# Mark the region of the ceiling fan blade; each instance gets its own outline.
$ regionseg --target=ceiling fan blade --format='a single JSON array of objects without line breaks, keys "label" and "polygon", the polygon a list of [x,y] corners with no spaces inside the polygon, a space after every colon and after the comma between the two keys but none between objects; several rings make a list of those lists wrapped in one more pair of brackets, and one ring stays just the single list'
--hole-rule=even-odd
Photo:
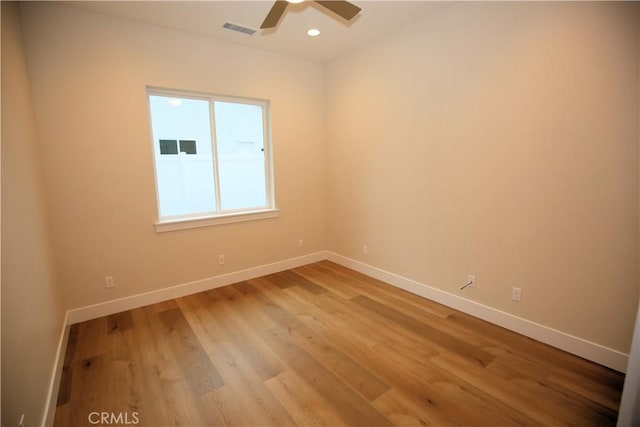
[{"label": "ceiling fan blade", "polygon": [[350,20],[358,14],[361,10],[361,8],[347,1],[343,0],[314,0],[319,4],[335,13],[345,19]]},{"label": "ceiling fan blade", "polygon": [[276,27],[284,12],[288,4],[287,0],[277,0],[274,4],[271,9],[267,15],[260,28],[263,29],[272,28]]}]

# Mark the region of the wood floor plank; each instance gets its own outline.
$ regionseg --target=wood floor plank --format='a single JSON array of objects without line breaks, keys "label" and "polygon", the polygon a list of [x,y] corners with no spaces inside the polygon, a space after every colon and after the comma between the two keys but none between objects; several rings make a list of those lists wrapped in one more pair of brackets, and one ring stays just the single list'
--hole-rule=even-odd
[{"label": "wood floor plank", "polygon": [[[235,398],[219,408],[229,408],[231,401],[236,413],[240,410],[245,419],[263,425],[279,426],[292,424],[293,420],[267,388],[263,381],[262,360],[247,355],[256,353],[245,344],[256,343],[255,339],[242,324],[242,319],[236,317],[234,312],[227,307],[223,298],[219,300],[220,304],[208,305],[197,295],[178,299],[179,306],[188,313],[189,320],[210,358],[218,368],[227,387],[224,394]],[[281,368],[266,377],[270,378],[285,370]],[[242,402],[240,408],[236,403]],[[259,366],[255,365],[258,360]],[[221,401],[218,396],[217,402]]]},{"label": "wood floor plank", "polygon": [[218,290],[216,299],[209,298],[205,300],[199,295],[192,296],[181,299],[179,303],[193,328],[201,339],[203,345],[210,357],[217,351],[223,351],[228,348],[236,350],[249,365],[256,378],[263,381],[273,377],[286,370],[285,366],[245,323],[241,317],[237,316],[224,302],[224,294],[230,290]]},{"label": "wood floor plank", "polygon": [[[345,273],[342,269],[338,269],[332,265],[322,265],[315,268],[320,268],[328,274],[333,274],[341,278],[342,281],[357,290],[359,294],[370,298],[389,306],[421,321],[425,319],[436,319],[443,320],[453,313],[453,310],[432,302],[425,303],[425,299],[401,290],[393,288],[388,285],[384,286],[379,285],[374,280],[356,272],[352,275]],[[375,282],[376,286],[372,286]]]},{"label": "wood floor plank", "polygon": [[458,420],[453,417],[443,417],[436,411],[429,410],[429,405],[422,404],[415,399],[397,389],[392,389],[387,392],[375,400],[374,405],[391,421],[396,425],[401,426],[413,427],[436,426],[465,426],[463,419]]},{"label": "wood floor plank", "polygon": [[177,308],[177,302],[174,300],[170,300],[162,302],[153,305],[154,310],[159,313],[160,312],[172,309]]},{"label": "wood floor plank", "polygon": [[293,271],[297,274],[340,296],[346,299],[359,295],[359,293],[350,286],[345,286],[345,283],[338,278],[330,275],[325,274],[312,266],[308,266],[299,267],[294,270]]},{"label": "wood floor plank", "polygon": [[326,275],[333,275],[339,278],[341,283],[347,283],[351,286],[357,288],[360,294],[374,298],[379,297],[386,303],[388,300],[397,301],[403,304],[402,310],[408,305],[414,308],[411,311],[417,310],[422,313],[444,319],[457,311],[438,303],[431,301],[419,296],[358,272],[326,260],[308,266],[322,272]]},{"label": "wood floor plank", "polygon": [[324,261],[311,265],[308,267],[327,275],[338,277],[341,283],[348,283],[350,287],[355,287],[360,294],[376,299],[375,297],[379,297],[385,302],[390,299],[403,303],[403,309],[408,305],[421,312],[444,319],[456,311],[453,309],[426,299],[406,291],[402,290],[376,279],[363,274],[328,261]]},{"label": "wood floor plank", "polygon": [[[293,316],[278,322],[287,331],[289,338],[310,354],[327,368],[348,383],[351,387],[359,392],[362,396],[371,401],[389,389],[390,387],[368,370],[364,368],[312,330],[296,317]],[[289,296],[286,292],[271,292],[256,281],[256,288],[277,304],[289,312],[296,312],[290,307],[297,306],[297,301]]]},{"label": "wood floor plank", "polygon": [[369,339],[369,343],[373,345],[383,341],[393,341],[400,339],[411,343],[417,347],[433,347],[432,343],[425,340],[420,336],[405,328],[401,325],[390,321],[386,318],[382,316],[372,316],[372,311],[349,299],[345,299],[331,293],[318,296],[311,302],[328,311],[334,316],[351,325],[349,329],[360,334]]},{"label": "wood floor plank", "polygon": [[87,420],[92,410],[138,415],[140,426],[359,426],[367,425],[438,426],[536,425],[615,426],[624,375],[396,288],[328,261],[321,262],[73,325],[67,345],[54,426],[92,425]]},{"label": "wood floor plank", "polygon": [[312,268],[321,269],[329,274],[338,274],[346,283],[355,288],[363,295],[404,314],[438,329],[446,329],[450,335],[478,347],[488,346],[491,342],[467,329],[451,327],[446,320],[457,311],[399,289],[349,269],[327,261],[324,261],[311,266]]},{"label": "wood floor plank", "polygon": [[[494,401],[489,397],[478,391],[470,392],[468,387],[462,387],[456,384],[452,379],[445,376],[439,371],[431,373],[432,377],[427,376],[425,370],[411,371],[408,376],[406,371],[398,371],[397,369],[387,373],[389,378],[393,378],[399,374],[410,379],[404,387],[415,392],[426,394],[430,397],[424,399],[442,416],[453,412],[453,408],[457,408],[456,417],[465,420],[473,420],[477,413],[481,412],[487,417],[492,413],[499,409],[499,414],[492,417],[503,424],[507,423],[511,424],[517,422],[525,425],[527,420],[506,406]],[[286,321],[286,315],[277,315],[283,327],[271,332],[276,336],[282,337],[295,331],[295,326],[291,323]],[[472,410],[466,411],[458,405],[462,401],[472,401],[475,405]],[[394,366],[397,368],[403,365],[402,361],[394,360]],[[259,293],[261,301],[265,299],[264,295]],[[487,404],[489,400],[493,405]],[[381,372],[380,368],[375,372]],[[452,395],[457,396],[452,399]]]},{"label": "wood floor plank", "polygon": [[159,316],[163,323],[165,329],[165,333],[170,342],[177,361],[185,377],[190,384],[195,394],[199,396],[224,385],[224,381],[217,369],[213,365],[203,349],[185,318],[181,310],[176,308],[160,312]]},{"label": "wood floor plank", "polygon": [[[166,339],[165,327],[158,315],[162,310],[157,310],[157,305],[131,310],[135,333],[130,334],[131,340],[132,357],[138,368],[139,374],[136,378],[141,398],[139,405],[140,426],[159,426],[167,424],[170,419],[172,425],[203,425],[212,421],[212,415],[200,402],[175,358],[171,340]],[[172,308],[177,308],[177,304],[173,304]]]},{"label": "wood floor plank", "polygon": [[470,330],[462,327],[453,327],[445,320],[456,311],[443,306],[386,284],[382,287],[381,282],[327,261],[324,261],[309,267],[324,271],[328,274],[337,274],[347,283],[359,291],[362,296],[372,299],[418,321],[438,330],[446,330],[448,334],[460,340],[479,348],[483,348],[495,344]]},{"label": "wood floor plank", "polygon": [[501,348],[505,348],[523,357],[527,358],[553,372],[559,371],[567,373],[576,372],[584,380],[593,381],[597,383],[605,383],[615,388],[622,388],[624,377],[620,373],[557,349],[514,332],[460,312],[454,312],[447,321],[453,327],[463,326],[466,330],[471,330],[496,344]]},{"label": "wood floor plank", "polygon": [[542,364],[538,364],[535,360],[531,360],[520,355],[503,349],[493,348],[491,351],[498,356],[499,365],[490,366],[488,370],[492,371],[503,365],[520,372],[526,372],[529,377],[535,378],[546,386],[560,393],[568,395],[574,394],[581,397],[599,404],[615,412],[619,410],[619,388],[613,387],[605,381],[596,381],[568,372],[558,369],[552,370],[548,369]]},{"label": "wood floor plank", "polygon": [[102,317],[100,318],[94,319],[78,324],[78,337],[76,351],[74,358],[77,359],[81,359],[97,355],[102,354],[106,351],[108,338],[107,333],[107,326],[106,317]]},{"label": "wood floor plank", "polygon": [[[491,419],[494,425],[536,425],[535,421],[511,406],[487,393],[482,389],[461,380],[457,375],[428,362],[430,358],[420,360],[411,354],[401,352],[386,343],[382,343],[376,346],[373,350],[385,355],[394,368],[388,375],[403,379],[394,383],[397,389],[412,396],[415,404],[425,405],[431,415],[443,419],[449,419],[448,423],[453,422],[461,422],[471,426],[478,418]],[[466,362],[478,367],[478,364],[465,359]],[[450,414],[455,414],[452,420]]]},{"label": "wood floor plank", "polygon": [[364,399],[354,392],[349,386],[300,347],[290,341],[285,330],[277,328],[268,332],[268,341],[273,347],[288,363],[293,371],[318,392],[325,399],[330,401],[337,415],[350,425],[384,426],[392,424]]},{"label": "wood floor plank", "polygon": [[264,276],[263,276],[259,279],[264,280],[281,289],[286,289],[296,285],[290,281],[286,280],[282,280],[282,278],[277,274],[279,273],[273,273],[275,274],[271,274]]},{"label": "wood floor plank", "polygon": [[317,295],[324,293],[328,291],[327,289],[301,275],[296,273],[292,271],[285,271],[278,273],[277,277],[285,280],[283,281],[288,281],[296,286],[301,288],[312,294]]},{"label": "wood floor plank", "polygon": [[481,349],[472,346],[448,334],[416,320],[396,310],[369,298],[365,296],[359,296],[352,299],[352,301],[369,310],[373,313],[380,315],[410,331],[431,341],[450,351],[454,352],[462,357],[469,358],[484,366],[491,362],[496,357],[491,354]]},{"label": "wood floor plank", "polygon": [[[432,358],[430,362],[457,376],[462,380],[476,387],[480,387],[492,396],[504,402],[510,407],[515,408],[529,417],[544,425],[562,424],[593,425],[606,425],[616,422],[598,410],[598,405],[593,405],[588,408],[580,406],[575,399],[568,399],[565,395],[553,391],[538,380],[527,378],[526,375],[509,369],[505,366],[500,366],[497,370],[498,361],[492,363],[493,370],[479,369],[475,365],[453,354],[442,354]],[[509,372],[498,374],[498,369]],[[531,396],[539,396],[535,399],[531,399]]]},{"label": "wood floor plank", "polygon": [[108,334],[116,333],[124,331],[133,328],[133,322],[129,310],[124,312],[118,313],[108,316],[107,317],[107,328]]},{"label": "wood floor plank", "polygon": [[77,419],[85,420],[89,413],[84,413],[83,409],[99,403],[106,408],[111,403],[107,401],[102,401],[105,394],[108,399],[109,391],[108,382],[110,375],[106,375],[107,369],[108,357],[104,354],[78,360],[74,369],[72,402],[77,403],[74,407],[72,418]]},{"label": "wood floor plank", "polygon": [[75,354],[78,345],[79,325],[74,323],[70,328],[68,341],[62,371],[61,379],[57,401],[57,406],[62,406],[69,402],[71,398],[71,390],[73,374],[73,370],[72,367]]},{"label": "wood floor plank", "polygon": [[619,411],[620,400],[619,393],[619,389],[611,387],[610,385],[603,383],[599,383],[592,381],[583,381],[579,376],[574,374],[570,375],[554,374],[548,376],[549,383],[561,387],[565,390],[576,394],[588,400],[599,404],[615,413]]},{"label": "wood floor plank", "polygon": [[297,302],[296,316],[308,326],[315,331],[324,330],[331,328],[344,329],[350,329],[352,324],[344,320],[325,311],[312,302],[316,298],[309,298],[308,294],[298,288],[293,287],[286,290],[285,292],[292,300]]},{"label": "wood floor plank", "polygon": [[331,404],[313,388],[300,378],[293,372],[287,371],[265,382],[271,391],[287,410],[291,413],[296,425],[307,426],[324,426],[328,427],[337,426],[347,426],[348,424],[336,414]]},{"label": "wood floor plank", "polygon": [[215,417],[215,421],[210,421],[205,425],[218,426],[236,426],[249,425],[246,406],[243,402],[242,396],[238,396],[236,392],[232,390],[228,383],[200,397],[202,406],[206,408],[207,412],[216,414],[209,417]]},{"label": "wood floor plank", "polygon": [[[390,425],[389,421],[380,414],[376,409],[321,363],[295,343],[289,339],[286,325],[270,329],[264,328],[260,319],[252,324],[261,335],[263,339],[288,365],[296,374],[316,390],[319,394],[332,403],[334,409],[340,418],[350,425],[366,425],[373,426]],[[245,293],[244,298],[247,305],[252,304],[262,306],[265,314],[281,325],[285,324],[292,320],[291,316],[257,289]],[[245,290],[252,285],[245,281],[244,286]]]}]

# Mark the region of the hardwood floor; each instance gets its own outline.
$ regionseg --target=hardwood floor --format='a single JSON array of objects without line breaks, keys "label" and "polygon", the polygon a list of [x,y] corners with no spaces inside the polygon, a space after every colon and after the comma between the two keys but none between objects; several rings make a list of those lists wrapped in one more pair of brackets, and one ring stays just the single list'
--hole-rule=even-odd
[{"label": "hardwood floor", "polygon": [[55,420],[55,426],[76,426],[112,423],[152,426],[193,426],[216,425],[261,426],[312,425],[316,426],[451,425],[478,426],[538,425],[615,426],[624,375],[408,293],[327,261],[71,326]]}]

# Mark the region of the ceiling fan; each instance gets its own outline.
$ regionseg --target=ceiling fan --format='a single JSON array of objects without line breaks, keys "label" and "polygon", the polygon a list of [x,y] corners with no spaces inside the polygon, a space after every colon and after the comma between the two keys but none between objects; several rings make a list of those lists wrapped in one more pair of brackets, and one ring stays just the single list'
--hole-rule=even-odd
[{"label": "ceiling fan", "polygon": [[[350,20],[358,14],[361,10],[361,8],[345,0],[312,0],[333,12],[345,19]],[[288,3],[299,3],[303,0],[277,0],[267,15],[260,28],[265,29],[276,27],[287,7]]]}]

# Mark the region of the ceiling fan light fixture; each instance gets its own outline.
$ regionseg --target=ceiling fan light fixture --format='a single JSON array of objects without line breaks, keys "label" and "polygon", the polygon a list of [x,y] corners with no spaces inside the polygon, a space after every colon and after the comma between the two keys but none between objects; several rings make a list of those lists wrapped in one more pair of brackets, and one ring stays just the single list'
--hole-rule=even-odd
[{"label": "ceiling fan light fixture", "polygon": [[312,28],[307,31],[307,35],[312,36],[310,37],[315,37],[321,34],[320,30],[315,28]]},{"label": "ceiling fan light fixture", "polygon": [[[362,9],[346,0],[313,0],[314,2],[336,14],[343,19],[349,21],[357,15]],[[276,0],[272,7],[265,18],[260,28],[264,29],[276,28],[285,11],[289,3],[298,3],[304,0]]]}]

